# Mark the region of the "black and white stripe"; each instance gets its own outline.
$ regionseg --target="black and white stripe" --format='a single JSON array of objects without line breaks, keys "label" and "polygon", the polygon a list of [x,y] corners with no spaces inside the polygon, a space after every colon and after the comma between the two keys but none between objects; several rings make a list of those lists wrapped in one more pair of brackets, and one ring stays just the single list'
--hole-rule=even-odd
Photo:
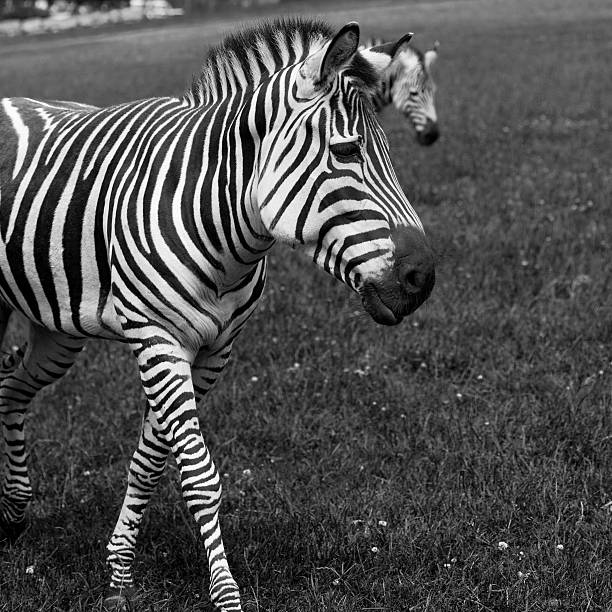
[{"label": "black and white stripe", "polygon": [[[438,139],[439,135],[438,119],[435,104],[435,96],[436,86],[431,74],[431,68],[438,55],[439,42],[437,40],[431,49],[423,52],[411,44],[403,44],[383,74],[378,87],[372,94],[372,102],[378,111],[391,104],[409,119],[415,131],[418,142],[423,145],[430,145]],[[362,45],[363,49],[383,45],[385,41],[379,38],[369,38]]]},{"label": "black and white stripe", "polygon": [[3,367],[0,400],[7,468],[0,499],[0,529],[10,536],[19,533],[31,495],[23,431],[25,408],[38,390],[64,375],[89,337],[114,339],[129,343],[137,360],[147,403],[139,443],[131,461],[125,501],[108,547],[112,581],[108,604],[121,603],[133,584],[132,567],[136,537],[148,502],[171,451],[179,464],[182,494],[201,531],[208,555],[213,603],[226,612],[241,610],[238,589],[228,567],[218,523],[221,481],[202,435],[196,405],[214,385],[230,356],[232,344],[254,309],[264,287],[267,254],[276,241],[302,246],[319,266],[361,294],[365,310],[379,323],[396,324],[429,297],[434,281],[433,260],[418,217],[402,193],[391,164],[386,141],[367,97],[396,52],[395,46],[357,52],[360,31],[353,22],[334,34],[326,24],[309,20],[287,20],[265,24],[228,37],[209,54],[201,73],[184,97],[147,99],[107,108],[7,97],[0,104],[0,332],[14,310],[31,320],[29,342]]}]

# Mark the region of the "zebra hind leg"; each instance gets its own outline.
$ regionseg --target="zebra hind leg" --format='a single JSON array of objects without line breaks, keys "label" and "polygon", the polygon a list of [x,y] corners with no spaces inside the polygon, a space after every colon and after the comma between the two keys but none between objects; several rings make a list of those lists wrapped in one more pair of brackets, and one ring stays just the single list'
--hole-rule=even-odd
[{"label": "zebra hind leg", "polygon": [[67,371],[84,345],[86,341],[47,330],[31,324],[29,341],[21,358],[18,351],[4,358],[3,363],[15,366],[11,372],[8,367],[0,381],[0,416],[2,425],[6,463],[4,467],[4,476],[0,489],[0,540],[14,541],[25,528],[25,513],[32,495],[32,490],[27,467],[27,456],[25,444],[24,419],[28,404],[39,390],[58,379]]},{"label": "zebra hind leg", "polygon": [[[22,360],[28,343],[24,343],[21,347],[12,347],[10,351],[3,351],[0,357],[0,379],[15,371],[15,370]],[[7,523],[0,514],[0,542],[5,541],[12,543],[17,540],[25,528],[25,520],[15,523]]]},{"label": "zebra hind leg", "polygon": [[[9,351],[0,351],[0,379],[14,371],[24,356],[25,343],[23,347],[14,347]],[[22,532],[25,524],[25,522],[18,523],[13,525],[6,523],[0,517],[0,542],[4,540],[11,542],[15,541]],[[12,310],[0,302],[0,344],[3,340]]]}]

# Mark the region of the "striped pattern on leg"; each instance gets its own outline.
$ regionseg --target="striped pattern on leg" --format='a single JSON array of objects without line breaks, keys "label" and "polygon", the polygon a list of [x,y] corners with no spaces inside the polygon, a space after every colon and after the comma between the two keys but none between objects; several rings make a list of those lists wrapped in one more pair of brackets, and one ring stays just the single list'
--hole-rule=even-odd
[{"label": "striped pattern on leg", "polygon": [[[110,589],[113,597],[134,586],[133,567],[136,541],[146,508],[165,467],[170,447],[161,431],[154,412],[146,405],[138,446],[132,458],[129,470],[127,489],[121,511],[112,536],[108,545],[109,554],[107,561],[111,569]],[[192,367],[192,377],[198,405],[208,391],[212,389],[230,357],[231,344],[211,354],[203,350],[197,357]]]},{"label": "striped pattern on leg", "polygon": [[142,383],[149,402],[159,425],[159,432],[169,442],[179,468],[182,493],[188,508],[197,523],[206,548],[211,579],[210,592],[212,602],[223,612],[240,612],[241,608],[238,587],[230,572],[220,531],[218,514],[221,496],[221,480],[201,432],[197,413],[190,358],[180,348],[159,343],[165,334],[161,329],[153,339],[149,338],[133,345],[139,365]]},{"label": "striped pattern on leg", "polygon": [[129,469],[127,490],[119,517],[107,548],[109,552],[107,562],[111,570],[110,589],[120,591],[134,586],[132,568],[135,555],[135,545],[144,512],[164,470],[170,447],[161,434],[155,415],[146,405],[138,446],[132,458]]},{"label": "striped pattern on leg", "polygon": [[20,523],[24,520],[26,508],[33,494],[28,473],[24,429],[25,412],[30,401],[39,390],[61,377],[69,368],[84,345],[84,339],[71,338],[31,324],[30,331],[30,338],[25,354],[14,370],[6,375],[0,382],[0,415],[2,419],[6,462],[4,479],[2,483],[0,502],[0,521],[6,525]]}]

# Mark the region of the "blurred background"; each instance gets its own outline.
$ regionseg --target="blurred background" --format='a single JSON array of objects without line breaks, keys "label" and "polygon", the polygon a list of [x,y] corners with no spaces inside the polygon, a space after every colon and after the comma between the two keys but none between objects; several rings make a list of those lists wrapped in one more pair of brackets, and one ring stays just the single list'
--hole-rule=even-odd
[{"label": "blurred background", "polygon": [[[279,248],[270,258],[269,282],[261,305],[236,344],[233,360],[201,413],[205,434],[224,479],[222,526],[234,574],[241,586],[246,610],[354,612],[358,610],[419,611],[609,610],[612,576],[609,546],[612,523],[612,214],[612,42],[612,5],[609,0],[467,0],[276,1],[143,0],[139,3],[1,0],[0,95],[72,100],[104,105],[150,96],[180,95],[200,67],[208,46],[239,25],[261,17],[298,13],[321,17],[336,26],[357,19],[364,35],[391,39],[413,30],[413,45],[423,51],[440,40],[439,56],[433,68],[440,137],[431,147],[418,146],[411,123],[391,106],[380,114],[399,179],[435,245],[439,260],[436,286],[429,302],[401,326],[383,330],[362,314],[358,298],[296,254]],[[133,359],[122,345],[92,342],[67,376],[34,400],[28,423],[35,494],[29,530],[13,549],[0,549],[0,610],[97,610],[106,585],[105,546],[123,497],[128,459],[136,442],[143,402]],[[179,494],[172,466],[156,495],[139,541],[136,571],[147,611],[208,610],[204,553]],[[22,342],[22,328],[16,323],[7,342]]]}]

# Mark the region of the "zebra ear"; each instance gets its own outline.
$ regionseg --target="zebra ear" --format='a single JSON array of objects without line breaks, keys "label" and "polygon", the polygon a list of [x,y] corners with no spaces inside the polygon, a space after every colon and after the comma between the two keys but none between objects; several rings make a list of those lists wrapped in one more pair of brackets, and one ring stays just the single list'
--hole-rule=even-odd
[{"label": "zebra ear", "polygon": [[365,50],[366,51],[371,53],[375,53],[382,54],[386,55],[393,59],[402,46],[410,41],[413,37],[413,33],[409,32],[403,36],[395,42],[390,42],[375,46]]},{"label": "zebra ear", "polygon": [[360,30],[357,22],[349,22],[340,29],[326,48],[325,53],[321,62],[318,78],[319,83],[327,83],[347,64],[357,51],[359,44]]},{"label": "zebra ear", "polygon": [[341,28],[331,41],[320,50],[314,53],[305,59],[299,71],[298,85],[300,96],[308,98],[316,94],[317,90],[329,83],[343,67],[345,67],[357,51],[359,43],[359,25],[355,22],[350,22]]},{"label": "zebra ear", "polygon": [[426,51],[424,55],[424,60],[425,66],[428,71],[437,58],[438,54],[438,49],[440,45],[439,41],[436,40],[433,45],[432,49]]}]

